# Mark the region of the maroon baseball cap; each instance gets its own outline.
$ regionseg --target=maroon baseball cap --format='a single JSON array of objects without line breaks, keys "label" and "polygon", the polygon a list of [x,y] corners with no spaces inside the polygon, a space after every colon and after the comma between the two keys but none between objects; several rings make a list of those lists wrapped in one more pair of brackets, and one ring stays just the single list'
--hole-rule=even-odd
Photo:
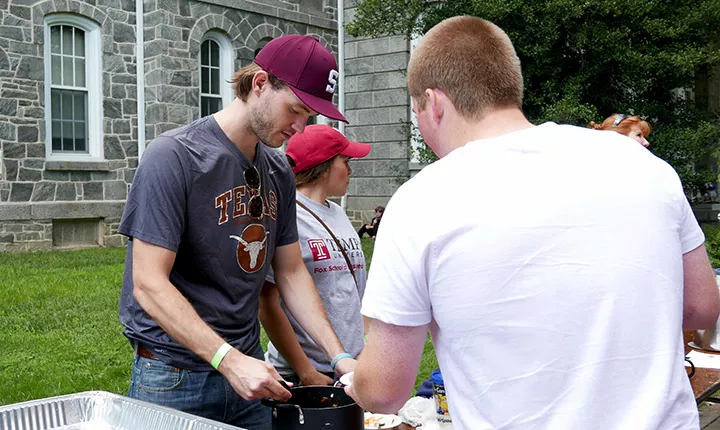
[{"label": "maroon baseball cap", "polygon": [[274,75],[287,84],[298,98],[313,110],[327,117],[348,123],[348,121],[332,103],[333,96],[338,87],[339,75],[336,61],[330,52],[311,36],[293,35],[285,35],[274,39],[267,43],[257,55],[254,61],[266,71]]},{"label": "maroon baseball cap", "polygon": [[293,173],[298,173],[314,167],[338,155],[343,155],[353,158],[361,158],[367,156],[371,149],[370,145],[349,140],[337,130],[327,125],[321,124],[307,125],[303,132],[295,134],[290,138],[285,152],[294,162]]}]

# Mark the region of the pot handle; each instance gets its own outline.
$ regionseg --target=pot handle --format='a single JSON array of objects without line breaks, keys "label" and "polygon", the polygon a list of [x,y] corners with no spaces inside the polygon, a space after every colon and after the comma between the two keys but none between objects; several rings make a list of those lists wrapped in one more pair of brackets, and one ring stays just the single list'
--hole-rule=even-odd
[{"label": "pot handle", "polygon": [[291,404],[279,402],[275,400],[267,398],[263,398],[265,399],[261,399],[261,404],[265,406],[273,408],[273,412],[275,413],[277,409],[283,408],[285,409],[292,408],[296,408],[298,412],[299,424],[303,425],[305,421],[303,412],[300,406],[295,404]]}]

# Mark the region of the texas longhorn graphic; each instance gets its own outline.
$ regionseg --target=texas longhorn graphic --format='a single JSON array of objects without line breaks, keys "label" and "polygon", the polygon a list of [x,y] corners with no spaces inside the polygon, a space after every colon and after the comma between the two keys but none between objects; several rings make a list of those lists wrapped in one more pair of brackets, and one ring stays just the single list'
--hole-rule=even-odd
[{"label": "texas longhorn graphic", "polygon": [[230,235],[229,237],[236,240],[241,243],[244,247],[244,251],[247,252],[250,257],[250,270],[254,269],[257,263],[257,259],[260,252],[264,247],[267,239],[268,232],[266,232],[264,237],[262,241],[246,242],[243,238],[234,235]]}]

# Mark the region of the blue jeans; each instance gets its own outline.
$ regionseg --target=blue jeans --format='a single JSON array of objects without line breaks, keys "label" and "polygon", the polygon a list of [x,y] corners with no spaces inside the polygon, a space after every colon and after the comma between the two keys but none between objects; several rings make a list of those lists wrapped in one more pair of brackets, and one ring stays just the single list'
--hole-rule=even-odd
[{"label": "blue jeans", "polygon": [[[192,414],[250,430],[270,430],[272,426],[271,408],[261,405],[259,400],[248,401],[238,395],[227,380],[218,371],[192,371],[167,365],[160,361],[146,358],[135,354],[128,397],[176,409]],[[263,352],[259,343],[249,355],[263,361]]]}]

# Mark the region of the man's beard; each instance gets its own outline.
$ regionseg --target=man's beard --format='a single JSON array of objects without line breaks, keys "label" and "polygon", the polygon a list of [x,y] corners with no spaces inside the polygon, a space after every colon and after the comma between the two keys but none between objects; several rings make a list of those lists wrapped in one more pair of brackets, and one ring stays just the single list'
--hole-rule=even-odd
[{"label": "man's beard", "polygon": [[249,126],[251,130],[258,138],[262,143],[270,147],[275,148],[280,146],[282,142],[278,145],[271,140],[271,136],[273,128],[273,125],[271,121],[268,117],[271,112],[268,101],[266,99],[261,106],[252,108],[250,115],[250,122]]}]

